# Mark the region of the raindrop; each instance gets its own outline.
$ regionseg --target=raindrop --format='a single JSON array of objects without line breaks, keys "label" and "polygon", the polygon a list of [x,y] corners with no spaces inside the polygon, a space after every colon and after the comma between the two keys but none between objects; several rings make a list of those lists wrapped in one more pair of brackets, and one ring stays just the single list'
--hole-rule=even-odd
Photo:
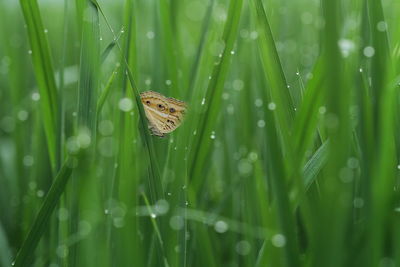
[{"label": "raindrop", "polygon": [[260,120],[257,122],[257,126],[260,128],[266,127],[265,126],[265,121],[264,120]]},{"label": "raindrop", "polygon": [[205,98],[203,98],[201,104],[202,105],[206,104],[205,103]]}]

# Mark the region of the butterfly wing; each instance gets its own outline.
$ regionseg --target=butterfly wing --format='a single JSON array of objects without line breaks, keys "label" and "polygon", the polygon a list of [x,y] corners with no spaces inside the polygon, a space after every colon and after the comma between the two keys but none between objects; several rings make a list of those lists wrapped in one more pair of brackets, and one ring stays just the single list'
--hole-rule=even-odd
[{"label": "butterfly wing", "polygon": [[176,129],[181,123],[186,109],[186,105],[184,102],[171,98],[166,97],[156,92],[150,91],[145,92],[141,93],[141,99],[144,106],[145,112],[147,117],[149,121],[149,128],[154,135],[162,137],[167,133],[169,133]]}]

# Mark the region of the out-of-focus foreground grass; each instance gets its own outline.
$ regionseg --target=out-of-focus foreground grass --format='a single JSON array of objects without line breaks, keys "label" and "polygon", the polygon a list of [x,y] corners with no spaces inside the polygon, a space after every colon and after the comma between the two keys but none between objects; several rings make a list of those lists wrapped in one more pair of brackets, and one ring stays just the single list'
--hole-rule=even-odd
[{"label": "out-of-focus foreground grass", "polygon": [[[399,22],[400,2],[395,0],[300,0],[296,1],[260,0],[145,0],[94,1],[4,0],[0,2],[0,266],[229,266],[313,266],[317,267],[358,266],[400,266],[399,162],[400,142],[399,106],[400,34]],[[139,92],[151,90],[185,101],[189,107],[183,124],[165,139],[149,135]]]}]

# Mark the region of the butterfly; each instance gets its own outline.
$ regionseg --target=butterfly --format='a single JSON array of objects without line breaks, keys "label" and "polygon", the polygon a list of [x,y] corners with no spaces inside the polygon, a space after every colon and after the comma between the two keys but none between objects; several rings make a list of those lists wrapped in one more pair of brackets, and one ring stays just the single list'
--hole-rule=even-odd
[{"label": "butterfly", "polygon": [[146,116],[149,122],[149,129],[151,130],[152,134],[160,137],[164,137],[168,133],[172,132],[181,124],[187,107],[185,102],[172,98],[166,97],[159,93],[152,91],[145,91],[140,94],[142,103],[143,104]]}]

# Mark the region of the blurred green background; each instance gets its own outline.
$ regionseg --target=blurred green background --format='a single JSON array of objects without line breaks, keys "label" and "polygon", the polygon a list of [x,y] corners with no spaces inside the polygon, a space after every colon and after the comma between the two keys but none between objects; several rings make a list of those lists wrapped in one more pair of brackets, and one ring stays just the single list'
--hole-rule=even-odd
[{"label": "blurred green background", "polygon": [[[244,266],[359,266],[400,267],[399,160],[400,145],[399,110],[400,31],[399,22],[400,2],[395,0],[145,0],[94,1],[2,0],[0,4],[0,266]],[[184,122],[176,131],[164,138],[150,136],[139,93],[148,89],[185,101],[188,109]]]}]

